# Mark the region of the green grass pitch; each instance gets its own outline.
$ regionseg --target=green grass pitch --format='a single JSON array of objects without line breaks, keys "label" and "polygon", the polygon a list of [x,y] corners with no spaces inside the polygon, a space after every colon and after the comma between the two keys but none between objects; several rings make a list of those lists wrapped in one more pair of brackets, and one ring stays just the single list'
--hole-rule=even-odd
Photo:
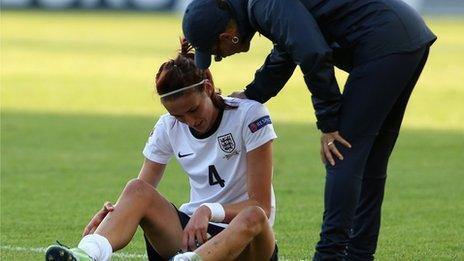
[{"label": "green grass pitch", "polygon": [[[106,199],[115,202],[126,181],[137,176],[143,158],[141,152],[152,126],[163,110],[152,90],[154,74],[161,62],[175,56],[180,31],[180,16],[158,13],[102,12],[2,11],[1,18],[1,215],[0,260],[42,260],[42,249],[57,239],[69,245],[77,244],[84,226]],[[432,48],[428,63],[411,99],[400,137],[390,162],[377,259],[382,260],[464,260],[464,254],[464,53],[463,18],[434,17],[426,19],[439,38]],[[314,124],[314,116],[308,93],[298,70],[281,93],[267,104],[271,112],[279,138],[275,141],[274,182],[277,198],[277,218],[275,229],[282,260],[310,260],[318,236],[322,212],[324,173],[318,154],[319,134]],[[216,84],[226,94],[244,87],[271,48],[271,43],[256,35],[249,55],[240,54],[213,65],[212,69]],[[178,204],[188,199],[187,180],[177,164],[170,164],[159,189],[169,199]],[[144,248],[140,232],[122,253],[144,254]],[[343,83],[347,75],[337,71],[338,82]]]}]

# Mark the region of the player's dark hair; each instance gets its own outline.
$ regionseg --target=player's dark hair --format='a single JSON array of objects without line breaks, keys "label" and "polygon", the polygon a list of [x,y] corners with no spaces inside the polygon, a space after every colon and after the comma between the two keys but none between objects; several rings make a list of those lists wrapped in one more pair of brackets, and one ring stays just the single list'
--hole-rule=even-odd
[{"label": "player's dark hair", "polygon": [[[208,70],[203,71],[196,67],[194,63],[194,54],[192,51],[193,47],[184,39],[181,39],[181,50],[177,57],[162,64],[155,78],[155,84],[158,95],[162,95],[182,88],[191,85],[201,82],[204,79],[208,79],[212,84],[213,80],[211,74]],[[214,106],[220,109],[232,109],[237,107],[226,104],[219,91],[215,92],[210,97]],[[187,92],[194,90],[200,92],[204,90],[204,84],[194,87],[194,88],[170,95],[162,98],[162,100],[171,100],[181,96]]]}]

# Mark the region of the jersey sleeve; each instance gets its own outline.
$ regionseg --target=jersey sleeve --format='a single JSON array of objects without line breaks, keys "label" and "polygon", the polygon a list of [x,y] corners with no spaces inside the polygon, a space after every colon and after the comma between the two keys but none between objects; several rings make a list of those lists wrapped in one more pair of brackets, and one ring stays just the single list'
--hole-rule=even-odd
[{"label": "jersey sleeve", "polygon": [[170,158],[173,154],[173,150],[171,145],[169,139],[167,132],[168,128],[167,129],[166,123],[161,117],[156,124],[153,130],[150,135],[143,151],[143,155],[148,159],[155,162],[162,164],[167,164]]},{"label": "jersey sleeve", "polygon": [[245,116],[245,125],[242,131],[246,150],[248,152],[257,148],[261,146],[271,140],[277,138],[276,134],[273,127],[269,112],[264,105],[256,102],[248,110]]}]

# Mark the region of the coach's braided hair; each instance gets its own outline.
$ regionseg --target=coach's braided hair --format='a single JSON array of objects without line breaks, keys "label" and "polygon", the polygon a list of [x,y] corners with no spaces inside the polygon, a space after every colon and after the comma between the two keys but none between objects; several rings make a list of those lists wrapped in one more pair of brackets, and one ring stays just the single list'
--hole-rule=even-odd
[{"label": "coach's braided hair", "polygon": [[[203,79],[207,79],[212,85],[213,83],[212,75],[208,69],[204,71],[201,70],[195,66],[193,48],[183,37],[180,40],[181,47],[180,52],[175,59],[172,59],[166,62],[161,65],[155,78],[155,84],[157,92],[160,95],[174,91],[193,84],[200,83]],[[226,104],[224,100],[220,95],[220,92],[214,92],[211,97],[210,97],[215,107],[222,109],[231,109],[236,107]],[[204,85],[202,84],[190,90],[187,90],[164,97],[163,100],[171,100],[181,96],[185,93],[194,90],[200,92],[204,90]]]}]

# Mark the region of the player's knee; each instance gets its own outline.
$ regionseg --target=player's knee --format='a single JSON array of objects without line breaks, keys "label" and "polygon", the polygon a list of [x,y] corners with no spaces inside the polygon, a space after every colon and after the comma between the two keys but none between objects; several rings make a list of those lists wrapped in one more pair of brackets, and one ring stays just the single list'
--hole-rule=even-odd
[{"label": "player's knee", "polygon": [[250,206],[241,211],[240,220],[242,225],[243,233],[249,234],[251,236],[255,236],[260,233],[263,229],[264,226],[268,220],[266,215],[263,209],[259,207],[255,206]]},{"label": "player's knee", "polygon": [[131,180],[129,180],[124,189],[123,195],[134,197],[138,198],[139,200],[142,199],[149,199],[149,190],[151,189],[149,184],[142,180],[136,178]]}]

